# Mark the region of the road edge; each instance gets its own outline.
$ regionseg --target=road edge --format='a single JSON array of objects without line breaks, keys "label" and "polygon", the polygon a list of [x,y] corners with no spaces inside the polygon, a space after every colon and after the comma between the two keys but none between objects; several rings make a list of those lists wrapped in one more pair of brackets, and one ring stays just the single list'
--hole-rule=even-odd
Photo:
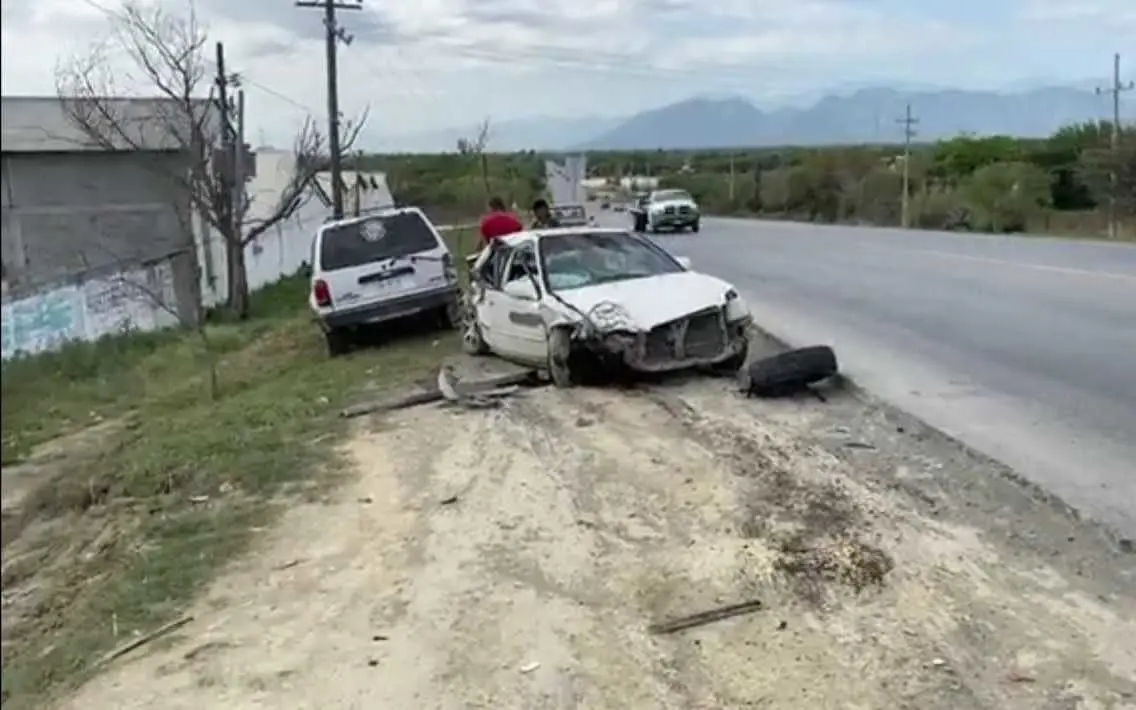
[{"label": "road edge", "polygon": [[[882,409],[897,420],[903,423],[909,432],[916,433],[920,430],[934,435],[958,447],[967,455],[990,466],[997,476],[1006,480],[1024,491],[1033,499],[1077,523],[1089,525],[1100,531],[1104,540],[1120,554],[1136,554],[1136,541],[1123,535],[1109,524],[1084,513],[1058,495],[1046,489],[1004,463],[982,452],[904,409],[874,393],[841,370],[831,381],[831,389],[848,393],[866,405]],[[751,326],[759,335],[773,345],[783,350],[805,347],[812,343],[797,343],[761,325],[755,320]],[[840,364],[840,353],[836,351],[837,361]]]}]

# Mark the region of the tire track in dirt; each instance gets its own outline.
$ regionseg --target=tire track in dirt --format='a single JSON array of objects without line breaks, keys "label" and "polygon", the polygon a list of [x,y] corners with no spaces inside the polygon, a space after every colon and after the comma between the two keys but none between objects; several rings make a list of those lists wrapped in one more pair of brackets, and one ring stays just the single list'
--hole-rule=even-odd
[{"label": "tire track in dirt", "polygon": [[[660,710],[824,707],[929,710],[1063,710],[1078,695],[1118,710],[1136,672],[1136,622],[1117,611],[1136,607],[1092,605],[1063,577],[1038,582],[1043,566],[1008,568],[977,531],[920,517],[900,495],[860,478],[855,468],[814,444],[817,409],[797,402],[761,403],[732,397],[719,382],[701,382],[624,392],[585,389],[529,391],[493,411],[413,410],[365,425],[344,449],[359,475],[329,500],[292,509],[260,550],[216,582],[182,638],[113,669],[84,688],[68,708],[346,708],[550,710],[643,708]],[[759,597],[766,610],[670,636],[648,635],[648,623]],[[1035,680],[1008,685],[1008,663]]]}]

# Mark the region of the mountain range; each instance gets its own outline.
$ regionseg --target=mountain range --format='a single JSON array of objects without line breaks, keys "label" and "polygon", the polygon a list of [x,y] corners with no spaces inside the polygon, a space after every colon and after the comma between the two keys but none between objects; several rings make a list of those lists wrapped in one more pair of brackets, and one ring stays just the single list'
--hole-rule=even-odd
[{"label": "mountain range", "polygon": [[[917,140],[935,140],[962,134],[1038,137],[1049,135],[1065,124],[1108,118],[1112,107],[1109,98],[1077,85],[1002,92],[946,89],[901,90],[892,88],[860,88],[849,93],[826,95],[808,105],[761,110],[745,97],[697,97],[623,117],[588,116],[571,118],[543,117],[500,122],[493,126],[490,146],[496,151],[538,150],[542,151],[664,149],[874,143],[888,143],[902,141],[902,119],[907,103],[912,107]],[[386,139],[384,149],[402,152],[453,151],[458,139],[476,132],[470,127],[398,137]],[[1122,111],[1122,120],[1136,120],[1136,111],[1131,102]]]}]

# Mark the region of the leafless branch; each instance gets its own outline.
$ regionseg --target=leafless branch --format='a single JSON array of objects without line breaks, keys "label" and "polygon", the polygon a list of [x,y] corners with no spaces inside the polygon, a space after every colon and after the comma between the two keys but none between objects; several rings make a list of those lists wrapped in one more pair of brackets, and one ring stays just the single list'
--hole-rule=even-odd
[{"label": "leafless branch", "polygon": [[252,202],[245,196],[238,208],[238,221],[242,228],[241,247],[245,246],[254,241],[267,230],[291,216],[310,199],[312,182],[316,174],[321,157],[324,153],[324,138],[312,119],[307,118],[296,136],[293,147],[294,165],[287,183],[279,194],[273,207],[266,215],[254,218],[247,215]]},{"label": "leafless branch", "polygon": [[[56,68],[57,92],[62,108],[83,147],[115,151],[154,150],[175,151],[186,158],[171,169],[169,161],[160,169],[161,175],[224,240],[230,263],[229,304],[241,316],[247,312],[247,283],[242,249],[271,227],[287,219],[308,200],[314,176],[327,158],[324,138],[311,119],[306,119],[295,140],[294,170],[270,209],[251,218],[245,187],[236,185],[243,146],[235,146],[235,131],[219,103],[211,73],[207,34],[198,22],[190,2],[185,13],[170,13],[167,4],[129,0],[110,14],[112,29],[110,40],[94,46],[89,53],[75,57]],[[129,99],[120,87],[133,84],[154,87],[156,99]],[[365,116],[346,125],[343,147],[349,151],[366,120]],[[124,77],[113,69],[111,59],[118,53],[125,54],[137,76]]]}]

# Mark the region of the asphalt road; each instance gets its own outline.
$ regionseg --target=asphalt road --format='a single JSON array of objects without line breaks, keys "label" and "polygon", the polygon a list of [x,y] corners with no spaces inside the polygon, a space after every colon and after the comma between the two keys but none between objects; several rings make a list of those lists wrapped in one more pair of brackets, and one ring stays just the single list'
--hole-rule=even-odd
[{"label": "asphalt road", "polygon": [[979,236],[896,230],[819,226],[707,218],[701,233],[659,237],[671,252],[692,258],[694,268],[730,280],[750,303],[760,324],[794,344],[832,344],[845,371],[876,394],[1009,466],[1125,536],[1136,537],[1136,246],[1044,238]]}]

